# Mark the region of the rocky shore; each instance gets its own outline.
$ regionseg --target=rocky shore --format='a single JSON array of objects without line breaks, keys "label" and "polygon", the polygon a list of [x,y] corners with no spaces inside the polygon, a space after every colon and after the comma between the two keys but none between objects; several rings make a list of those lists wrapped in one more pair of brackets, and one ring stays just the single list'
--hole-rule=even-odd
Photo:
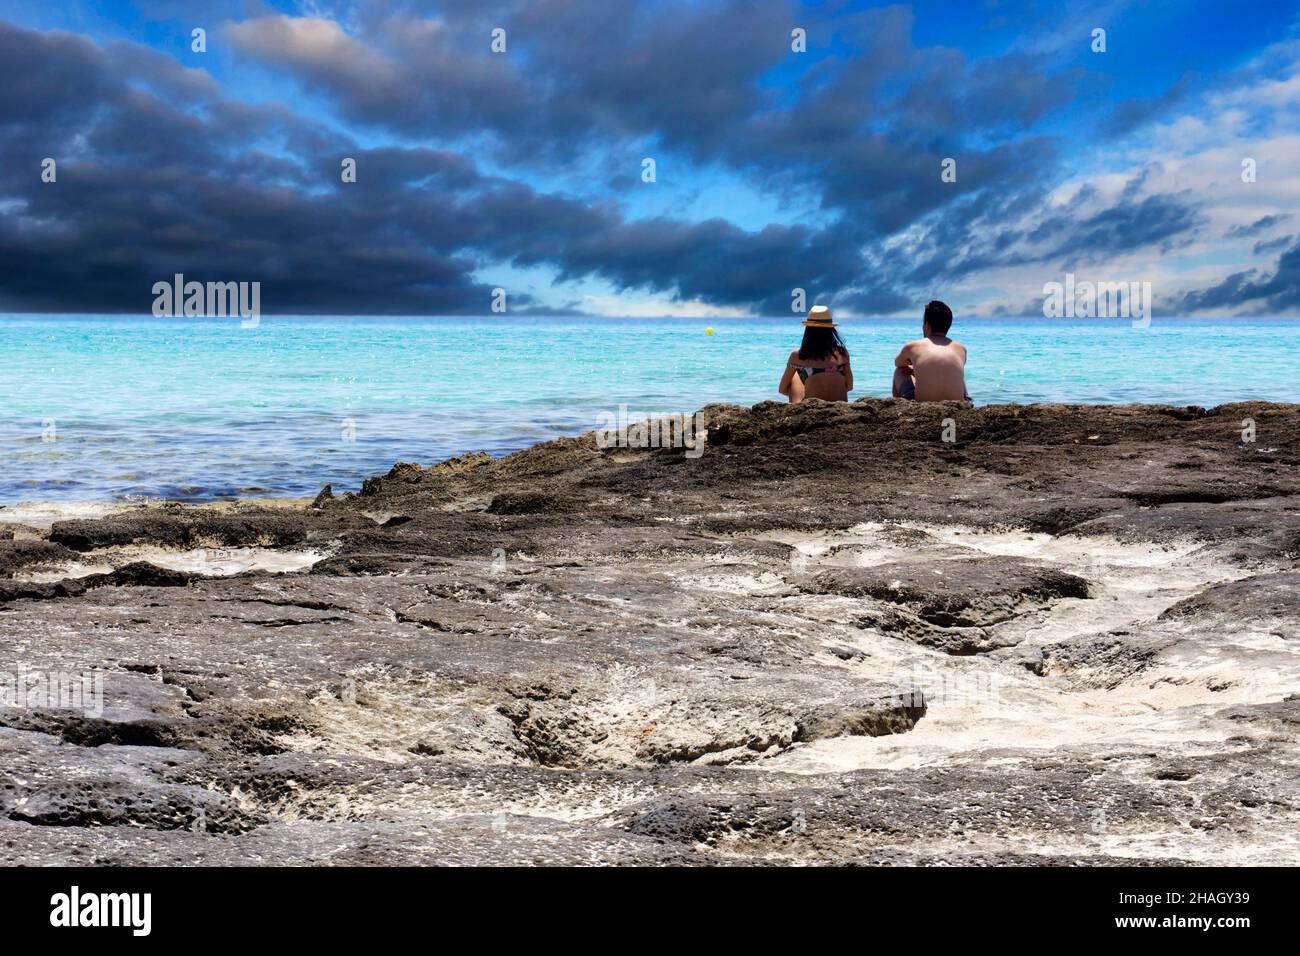
[{"label": "rocky shore", "polygon": [[[929,406],[864,399],[851,404],[707,406],[705,452],[599,446],[592,434],[549,442],[498,460],[473,454],[427,467],[402,463],[349,496],[324,491],[310,507],[139,507],[96,518],[31,524],[0,509],[0,665],[10,698],[0,709],[0,863],[11,864],[663,864],[778,863],[945,864],[1300,863],[1300,406],[1251,403],[1208,409],[1153,406]],[[61,674],[99,675],[103,706],[70,708],[30,690]]]}]

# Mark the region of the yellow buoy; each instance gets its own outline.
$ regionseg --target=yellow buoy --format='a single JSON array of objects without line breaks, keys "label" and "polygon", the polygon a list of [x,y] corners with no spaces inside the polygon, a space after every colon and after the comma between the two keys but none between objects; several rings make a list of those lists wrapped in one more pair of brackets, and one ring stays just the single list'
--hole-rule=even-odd
[{"label": "yellow buoy", "polygon": [[711,336],[714,334],[714,330],[712,327],[708,327],[705,331],[706,336]]}]

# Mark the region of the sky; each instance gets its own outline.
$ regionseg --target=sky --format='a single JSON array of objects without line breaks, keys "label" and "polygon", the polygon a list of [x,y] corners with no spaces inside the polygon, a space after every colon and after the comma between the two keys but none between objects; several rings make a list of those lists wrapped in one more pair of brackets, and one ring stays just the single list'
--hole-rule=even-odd
[{"label": "sky", "polygon": [[1042,315],[1045,282],[1151,282],[1155,315],[1300,316],[1300,9],[1295,2],[1015,2],[881,4],[779,0],[541,0],[372,3],[322,0],[130,0],[49,4],[0,0],[0,312],[149,313],[158,280],[258,281],[266,314],[488,314],[495,300],[515,314],[786,316],[800,304],[824,303],[843,316],[914,316],[934,297],[966,316]]}]

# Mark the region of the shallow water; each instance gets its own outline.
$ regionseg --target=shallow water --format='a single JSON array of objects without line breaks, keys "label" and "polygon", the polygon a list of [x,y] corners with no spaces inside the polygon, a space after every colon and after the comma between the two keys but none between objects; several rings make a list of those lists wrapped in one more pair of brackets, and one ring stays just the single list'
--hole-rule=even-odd
[{"label": "shallow water", "polygon": [[[553,437],[593,429],[623,404],[633,413],[690,412],[711,401],[752,404],[774,398],[785,354],[799,342],[797,319],[402,318],[264,317],[257,328],[244,328],[238,319],[161,319],[127,316],[5,316],[0,316],[0,501],[106,501],[145,495],[199,501],[239,496],[310,497],[327,481],[346,491],[399,460],[427,463],[475,449],[499,455]],[[1300,401],[1300,319],[1159,319],[1139,330],[1126,320],[960,319],[953,333],[970,347],[969,388],[977,403],[1054,401],[1100,403],[1141,402],[1210,405],[1242,400]],[[853,355],[857,387],[852,397],[888,395],[894,354],[919,324],[910,320],[848,320],[841,327]]]}]

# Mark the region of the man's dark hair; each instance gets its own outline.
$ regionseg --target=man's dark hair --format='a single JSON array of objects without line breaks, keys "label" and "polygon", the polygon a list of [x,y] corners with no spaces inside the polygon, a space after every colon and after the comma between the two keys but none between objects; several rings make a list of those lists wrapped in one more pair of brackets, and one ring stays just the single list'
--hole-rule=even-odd
[{"label": "man's dark hair", "polygon": [[927,304],[924,314],[924,321],[929,324],[930,334],[942,336],[947,335],[953,320],[952,311],[946,304],[935,299]]}]

